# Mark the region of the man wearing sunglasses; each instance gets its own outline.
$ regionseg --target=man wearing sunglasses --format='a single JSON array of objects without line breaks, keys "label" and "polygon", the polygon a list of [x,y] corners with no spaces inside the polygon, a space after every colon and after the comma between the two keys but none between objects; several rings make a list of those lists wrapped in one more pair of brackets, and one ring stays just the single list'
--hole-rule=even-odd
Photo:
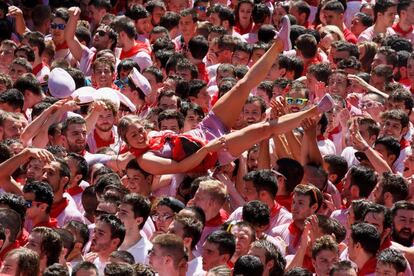
[{"label": "man wearing sunglasses", "polygon": [[36,181],[26,184],[23,188],[23,195],[26,202],[26,217],[27,225],[26,227],[28,231],[36,227],[43,226],[51,228],[57,228],[57,220],[50,217],[50,213],[53,202],[54,196],[52,189],[50,185],[44,182]]}]

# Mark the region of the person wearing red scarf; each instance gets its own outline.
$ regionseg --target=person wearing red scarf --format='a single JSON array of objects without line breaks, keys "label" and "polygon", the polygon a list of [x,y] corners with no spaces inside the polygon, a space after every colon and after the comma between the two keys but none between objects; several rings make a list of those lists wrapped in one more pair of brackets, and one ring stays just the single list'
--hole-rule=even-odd
[{"label": "person wearing red scarf", "polygon": [[[30,221],[32,228],[43,226],[51,228],[57,228],[57,222],[56,218],[51,218],[50,213],[53,202],[54,196],[51,186],[48,183],[34,181],[27,184],[23,187],[23,194],[26,201],[27,206],[26,217],[28,221]],[[31,233],[31,228],[27,230]]]},{"label": "person wearing red scarf", "polygon": [[374,275],[377,261],[376,256],[380,248],[381,239],[380,235],[377,230],[373,225],[366,223],[358,223],[351,226],[351,235],[349,239],[348,248],[349,259],[357,265],[358,269],[358,276]]},{"label": "person wearing red scarf", "polygon": [[412,43],[414,40],[414,27],[413,29],[414,21],[414,12],[413,14],[414,3],[410,1],[399,1],[398,4],[397,9],[399,21],[396,23],[392,25],[392,28],[400,37],[405,38],[411,41]]},{"label": "person wearing red scarf", "polygon": [[[290,223],[292,220],[292,216],[289,211],[288,211],[278,203],[275,199],[278,190],[277,177],[276,172],[269,170],[259,170],[255,171],[252,171],[244,176],[245,186],[244,198],[246,202],[250,202],[254,200],[262,201],[270,210],[270,223],[264,231],[268,235],[271,230],[279,225]],[[243,207],[239,207],[233,212],[229,218],[229,221],[234,220],[241,220]]]},{"label": "person wearing red scarf", "polygon": [[293,221],[289,223],[275,227],[271,232],[270,236],[278,236],[288,243],[288,246],[286,254],[295,254],[299,247],[301,238],[305,225],[305,220],[312,215],[316,213],[319,209],[322,203],[323,198],[322,194],[318,188],[312,185],[299,184],[295,188],[293,192],[292,207],[292,217]]},{"label": "person wearing red scarf", "polygon": [[388,209],[382,205],[378,204],[371,204],[365,212],[365,217],[364,215],[363,221],[372,225],[376,227],[381,237],[380,251],[390,247],[392,245],[391,241],[391,237],[390,237],[392,229],[391,220],[391,215]]},{"label": "person wearing red scarf", "polygon": [[82,214],[77,210],[76,206],[73,202],[70,204],[68,197],[71,197],[68,194],[64,195],[70,179],[70,170],[68,165],[66,161],[59,159],[51,162],[44,167],[45,175],[44,173],[44,178],[47,182],[52,188],[54,195],[53,203],[51,207],[50,214],[51,218],[57,219],[57,223],[58,227],[62,227],[68,222],[72,220],[83,222],[84,220]]},{"label": "person wearing red scarf", "polygon": [[0,211],[0,224],[3,229],[3,238],[0,242],[0,262],[4,262],[3,261],[8,252],[16,248],[20,247],[19,240],[18,242],[17,236],[21,227],[21,219],[19,214],[15,211],[11,209],[7,208],[2,208]]}]

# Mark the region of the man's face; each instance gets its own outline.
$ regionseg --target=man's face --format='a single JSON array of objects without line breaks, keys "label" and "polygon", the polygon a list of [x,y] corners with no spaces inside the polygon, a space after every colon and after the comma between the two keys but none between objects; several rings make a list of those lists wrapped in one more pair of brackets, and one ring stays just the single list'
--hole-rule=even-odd
[{"label": "man's face", "polygon": [[14,118],[8,118],[4,121],[3,130],[3,141],[4,139],[13,138],[19,138],[23,130],[23,125],[22,121],[19,120]]},{"label": "man's face", "polygon": [[165,257],[163,253],[163,251],[160,246],[156,244],[156,245],[153,246],[149,254],[149,263],[154,270],[159,273],[160,272],[165,270],[165,260],[164,262]]},{"label": "man's face", "polygon": [[192,15],[187,15],[189,16],[182,17],[180,18],[179,23],[179,29],[185,38],[186,37],[192,37],[195,31],[196,25],[194,21],[193,23]]},{"label": "man's face", "polygon": [[219,252],[218,248],[218,244],[212,243],[206,241],[203,245],[202,262],[203,266],[203,270],[207,271],[214,267],[225,264],[224,262],[223,264],[223,259]]},{"label": "man's face", "polygon": [[195,129],[197,126],[201,121],[202,120],[201,117],[192,110],[188,110],[184,122],[184,127],[183,132],[188,131],[192,129]]},{"label": "man's face", "polygon": [[181,130],[179,126],[178,121],[177,119],[165,119],[161,121],[159,127],[161,131],[168,130],[170,130],[178,134],[179,132],[180,134]]},{"label": "man's face", "polygon": [[233,53],[231,63],[236,66],[240,65],[245,66],[246,66],[249,64],[250,60],[250,54],[247,52],[238,50]]},{"label": "man's face", "polygon": [[252,181],[246,181],[245,183],[244,194],[244,198],[246,202],[252,201],[253,200],[257,200],[259,197],[259,195],[255,187],[254,186]]},{"label": "man's face", "polygon": [[338,95],[345,99],[347,94],[347,90],[348,82],[346,76],[345,76],[341,74],[333,74],[329,77],[328,84],[328,88],[331,93],[331,94]]},{"label": "man's face", "polygon": [[1,266],[0,273],[3,275],[20,275],[18,266],[19,262],[19,258],[17,254],[10,254],[6,256]]},{"label": "man's face", "polygon": [[92,82],[95,83],[97,89],[105,87],[111,87],[113,82],[115,78],[114,72],[112,72],[110,67],[108,65],[104,64],[97,64],[97,65],[93,71],[92,76]]},{"label": "man's face", "polygon": [[177,102],[177,98],[176,96],[170,97],[164,96],[166,97],[162,97],[159,101],[159,102],[158,106],[162,109],[165,110],[170,109],[177,110],[178,106]]},{"label": "man's face", "polygon": [[327,24],[328,25],[342,26],[340,25],[343,24],[343,14],[339,14],[336,12],[334,11],[324,10],[322,11]]},{"label": "man's face", "polygon": [[312,262],[315,268],[316,275],[321,276],[328,276],[332,265],[338,262],[338,253],[330,250],[321,250],[317,255],[315,259],[312,259]]},{"label": "man's face", "polygon": [[84,149],[85,151],[86,143],[86,137],[87,133],[86,126],[85,124],[70,124],[67,129],[66,134],[64,134],[64,135],[66,142],[66,149],[70,152],[81,153]]},{"label": "man's face", "polygon": [[40,256],[42,256],[42,252],[41,248],[42,244],[42,239],[41,234],[34,232],[32,232],[29,236],[27,244],[23,247],[25,247],[34,251]]},{"label": "man's face", "polygon": [[332,60],[335,65],[340,61],[344,59],[348,59],[350,56],[349,52],[347,51],[338,51],[334,48],[332,46],[331,51]]},{"label": "man's face", "polygon": [[372,64],[372,66],[370,67],[374,68],[379,65],[387,65],[386,55],[385,57],[385,55],[381,53],[376,53],[378,54],[375,54]]},{"label": "man's face", "polygon": [[184,226],[179,222],[175,220],[174,219],[170,225],[169,225],[168,229],[168,233],[170,234],[174,234],[178,236],[183,239],[185,238],[184,235]]},{"label": "man's face", "polygon": [[382,132],[383,136],[391,136],[397,139],[400,139],[403,129],[401,123],[397,120],[387,119],[383,124],[382,128]]},{"label": "man's face", "polygon": [[115,122],[115,117],[112,111],[108,109],[106,109],[100,114],[99,114],[95,127],[99,130],[103,132],[107,132],[111,131],[113,126]]},{"label": "man's face", "polygon": [[243,108],[243,118],[244,120],[248,125],[260,122],[262,120],[262,116],[260,104],[258,101],[254,101],[256,102],[245,104]]},{"label": "man's face", "polygon": [[149,184],[146,179],[145,177],[140,171],[132,169],[128,169],[126,170],[127,180],[127,188],[130,192],[145,195],[147,195],[149,190],[150,190]]},{"label": "man's face", "polygon": [[99,26],[93,37],[92,44],[92,46],[99,50],[102,49],[104,49],[109,46],[109,41],[110,41],[108,33],[102,25],[101,26],[100,28]]},{"label": "man's face", "polygon": [[157,25],[159,24],[161,18],[165,13],[165,9],[160,7],[155,7],[153,10],[152,15],[151,13],[153,23]]},{"label": "man's face", "polygon": [[235,254],[239,256],[247,254],[248,251],[251,243],[253,242],[251,238],[252,236],[251,229],[247,228],[249,227],[243,227],[236,226],[232,227],[231,232],[235,238],[236,242],[236,245]]},{"label": "man's face", "polygon": [[43,181],[46,181],[52,188],[54,193],[60,190],[62,184],[64,185],[65,183],[60,183],[62,182],[62,178],[60,175],[60,163],[53,161],[50,163],[45,165],[44,168]]},{"label": "man's face", "polygon": [[378,16],[377,21],[382,21],[385,26],[387,27],[391,27],[394,22],[395,18],[397,14],[397,8],[398,7],[394,6],[389,8],[383,13],[378,13]]},{"label": "man's face", "polygon": [[219,26],[221,25],[221,21],[218,13],[211,13],[209,17],[209,22],[210,22],[215,26]]},{"label": "man's face", "polygon": [[373,99],[372,99],[370,95],[366,95],[362,97],[359,102],[359,109],[360,107],[361,111],[365,111],[373,117],[374,119],[379,118],[380,114],[383,110],[384,107],[383,104]]},{"label": "man's face", "polygon": [[192,79],[191,70],[189,69],[177,69],[175,72],[176,75],[182,77],[184,80],[189,81]]},{"label": "man's face", "polygon": [[393,231],[392,236],[394,241],[410,248],[413,244],[414,238],[414,210],[409,210],[399,209],[393,218]]},{"label": "man's face", "polygon": [[[395,276],[399,275],[399,274],[393,266],[394,265],[384,263],[382,262],[377,262],[375,273],[376,276]],[[400,273],[403,275],[404,275],[404,273]]]},{"label": "man's face", "polygon": [[203,191],[197,190],[193,198],[193,205],[200,207],[205,212],[210,209],[210,201],[211,201],[210,197],[207,193]]},{"label": "man's face", "polygon": [[351,26],[350,29],[352,33],[353,33],[357,36],[359,36],[367,27],[364,26],[361,21],[359,17],[355,16],[354,16],[351,22]]},{"label": "man's face", "polygon": [[303,195],[293,194],[292,203],[292,209],[291,207],[293,221],[294,220],[298,220],[299,221],[304,220],[308,217],[314,213],[314,211],[310,206],[310,197],[305,195]]},{"label": "man's face", "polygon": [[92,18],[92,22],[90,23],[97,25],[100,21],[103,15],[104,11],[104,9],[102,9],[98,8],[93,5],[89,5],[88,8],[90,15],[91,20]]},{"label": "man's face", "polygon": [[40,208],[42,204],[47,205],[44,203],[36,202],[34,193],[30,193],[32,192],[28,193],[25,193],[23,194],[24,198],[26,201],[30,201],[32,202],[31,207],[26,209],[26,218],[31,219],[35,218],[41,215],[41,210]]},{"label": "man's face", "polygon": [[266,51],[263,49],[256,49],[254,50],[253,50],[251,59],[252,63],[253,64],[254,64],[264,55]]},{"label": "man's face", "polygon": [[12,62],[14,58],[14,51],[12,47],[4,45],[1,45],[0,48],[0,72],[3,73],[9,73],[9,66]]},{"label": "man's face", "polygon": [[136,20],[136,25],[135,23],[136,29],[138,34],[145,34],[149,32],[150,29],[151,31],[151,26],[150,17],[146,17],[148,18],[143,18]]},{"label": "man's face", "polygon": [[38,159],[31,159],[27,165],[26,170],[26,175],[27,181],[41,181],[42,179],[44,163]]},{"label": "man's face", "polygon": [[111,235],[110,226],[105,223],[101,221],[97,220],[93,235],[92,236],[91,246],[90,248],[92,252],[94,252],[98,253],[107,250],[111,247],[112,239]]},{"label": "man's face", "polygon": [[121,220],[124,225],[125,225],[126,229],[128,229],[132,227],[136,227],[137,226],[136,223],[133,210],[131,205],[130,204],[122,203],[118,206],[118,212],[116,213],[117,217]]},{"label": "man's face", "polygon": [[279,62],[277,58],[276,60],[273,64],[266,77],[266,80],[270,80],[272,81],[279,78],[283,77],[284,73],[285,70],[279,68]]},{"label": "man's face", "polygon": [[382,156],[385,160],[389,166],[392,166],[396,158],[396,156],[388,153],[387,149],[384,145],[380,144],[376,144],[374,147],[375,151],[376,151],[382,155]]},{"label": "man's face", "polygon": [[8,75],[9,73],[11,80],[12,78],[13,83],[22,75],[28,72],[24,66],[15,63],[11,63],[10,67],[9,68]]},{"label": "man's face", "polygon": [[380,235],[382,235],[384,231],[384,215],[383,213],[379,213],[369,212],[365,215],[364,222],[367,223],[368,223],[374,226],[378,231]]}]

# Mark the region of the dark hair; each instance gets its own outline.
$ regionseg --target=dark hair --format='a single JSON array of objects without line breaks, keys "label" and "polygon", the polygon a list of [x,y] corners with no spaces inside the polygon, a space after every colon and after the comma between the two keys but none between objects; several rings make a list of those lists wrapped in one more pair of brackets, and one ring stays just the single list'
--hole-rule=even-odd
[{"label": "dark hair", "polygon": [[370,194],[374,188],[377,182],[377,177],[375,173],[375,171],[370,168],[363,166],[354,166],[352,167],[351,167],[349,172],[350,176],[350,188],[354,185],[356,185],[359,189],[359,193],[360,197],[367,198]]},{"label": "dark hair", "polygon": [[66,135],[66,132],[69,126],[69,125],[74,124],[86,124],[86,120],[81,117],[77,116],[72,116],[74,117],[69,117],[65,120],[63,121],[62,126],[61,133],[64,135]]},{"label": "dark hair", "polygon": [[209,48],[207,39],[203,36],[199,35],[192,37],[188,43],[188,48],[193,58],[198,59],[203,59],[206,55],[208,51]]},{"label": "dark hair", "polygon": [[361,23],[364,27],[368,27],[372,26],[374,22],[372,17],[366,14],[361,12],[357,12],[354,16],[354,17],[358,17]]},{"label": "dark hair", "polygon": [[[26,203],[23,197],[10,193],[4,193],[0,195],[0,203],[1,205],[5,205],[9,208],[17,212],[20,216],[22,222],[24,222],[26,214]],[[0,152],[4,150],[0,148]],[[24,188],[27,184],[23,187]],[[23,228],[23,223],[22,226]]]},{"label": "dark hair", "polygon": [[298,184],[294,189],[293,193],[296,194],[305,196],[309,196],[310,200],[309,207],[317,203],[318,207],[316,211],[318,211],[321,206],[323,201],[323,197],[321,191],[315,186],[308,184],[310,185]]},{"label": "dark hair", "polygon": [[66,224],[65,224],[64,228],[66,229],[68,228],[72,229],[79,234],[82,240],[82,249],[88,243],[89,239],[89,230],[87,225],[81,222],[72,220],[71,221]]},{"label": "dark hair", "polygon": [[218,251],[220,255],[228,254],[230,259],[234,253],[236,245],[235,238],[232,234],[222,230],[217,230],[212,233],[207,237],[206,241],[210,243],[212,243],[218,245]]},{"label": "dark hair", "polygon": [[265,113],[266,111],[266,104],[263,98],[262,98],[258,96],[249,96],[246,101],[245,104],[251,104],[258,103],[260,108],[261,115]]},{"label": "dark hair", "polygon": [[[414,106],[414,101],[412,96],[410,92],[404,88],[400,88],[393,91],[392,91],[387,100],[390,102],[404,102],[405,108],[411,111],[411,110]],[[402,118],[401,119],[401,124],[403,124],[403,121],[405,126],[405,120],[402,120]],[[399,117],[404,117],[403,115],[399,116]]]},{"label": "dark hair", "polygon": [[365,252],[374,256],[376,255],[380,247],[381,239],[380,235],[377,230],[373,225],[366,223],[356,223],[351,226],[351,237],[354,244],[359,243]]},{"label": "dark hair", "polygon": [[34,75],[30,73],[26,73],[21,76],[14,82],[13,87],[13,88],[17,89],[24,94],[26,90],[28,90],[34,94],[39,95],[43,94],[43,92],[41,86],[39,82]]},{"label": "dark hair", "polygon": [[83,269],[84,270],[95,270],[95,271],[98,276],[98,270],[96,266],[92,262],[86,261],[82,261],[78,263],[73,267],[72,274],[72,276],[76,276],[76,275],[78,271]]},{"label": "dark hair", "polygon": [[348,170],[348,164],[345,158],[341,156],[335,155],[325,155],[323,158],[325,163],[326,162],[329,166],[329,170],[328,168],[329,173],[337,174],[337,178],[334,184],[335,184],[339,183],[346,174]]},{"label": "dark hair", "polygon": [[260,260],[257,256],[249,255],[244,255],[239,257],[236,261],[234,265],[233,271],[233,275],[241,275],[245,276],[252,275],[262,275],[262,274],[264,270],[264,264],[262,264]]},{"label": "dark hair", "polygon": [[124,250],[116,250],[118,251],[113,251],[110,255],[110,257],[118,259],[120,259],[124,262],[128,264],[133,265],[135,262],[134,256],[129,252]]},{"label": "dark hair", "polygon": [[150,14],[143,5],[137,4],[135,4],[126,10],[125,15],[135,21],[139,20],[140,19],[148,18],[150,15]]},{"label": "dark hair", "polygon": [[392,218],[390,210],[383,205],[382,205],[375,203],[371,203],[365,210],[365,212],[363,216],[365,221],[365,218],[368,213],[383,214],[384,217],[383,226],[384,229],[391,228],[392,226]]},{"label": "dark hair", "polygon": [[111,233],[111,239],[119,239],[119,242],[117,246],[118,247],[123,243],[125,236],[126,231],[124,225],[120,219],[114,215],[110,214],[102,214],[96,219],[106,224],[110,227]]},{"label": "dark hair", "polygon": [[24,96],[22,92],[17,89],[13,88],[9,89],[8,89],[0,94],[0,103],[5,103],[9,105],[14,109],[19,109],[20,111],[23,109],[24,101]]},{"label": "dark hair", "polygon": [[385,137],[382,137],[378,139],[375,141],[375,145],[382,145],[384,146],[386,150],[388,155],[395,155],[395,159],[394,162],[399,158],[400,152],[400,144],[396,138],[389,136]]},{"label": "dark hair", "polygon": [[78,183],[79,185],[82,180],[87,181],[87,180],[89,176],[89,167],[87,162],[84,157],[78,154],[71,152],[69,154],[68,152],[67,159],[72,159],[75,163],[76,169],[76,174],[81,174],[82,176]]},{"label": "dark hair", "polygon": [[200,240],[203,229],[203,223],[197,219],[193,217],[181,215],[177,215],[174,219],[174,221],[179,223],[182,225],[183,233],[183,238],[189,237],[192,239],[191,246],[194,249],[197,244]]},{"label": "dark hair", "polygon": [[312,258],[315,260],[317,256],[321,251],[326,250],[332,251],[339,255],[339,251],[337,242],[330,236],[329,235],[325,235],[321,237],[317,239],[316,239],[312,246]]},{"label": "dark hair", "polygon": [[273,199],[276,196],[278,188],[277,183],[277,178],[276,178],[274,173],[270,170],[258,170],[256,171],[252,171],[246,174],[243,178],[244,181],[251,181],[255,188],[257,192],[258,193],[262,191],[267,191]]},{"label": "dark hair", "polygon": [[264,226],[269,225],[270,221],[270,210],[268,206],[262,202],[257,200],[253,200],[245,204],[242,208],[242,219],[247,222],[254,226]]},{"label": "dark hair", "polygon": [[32,230],[31,234],[38,233],[41,237],[41,250],[42,254],[45,254],[47,258],[47,262],[46,265],[48,266],[59,262],[59,258],[62,248],[62,242],[58,233],[52,229],[47,227],[36,227]]},{"label": "dark hair", "polygon": [[62,244],[63,248],[67,249],[67,252],[65,256],[63,257],[67,258],[70,253],[73,249],[75,244],[75,238],[69,230],[62,228],[56,228],[55,230],[59,235],[62,242]]},{"label": "dark hair", "polygon": [[308,58],[306,59],[312,58],[316,55],[317,51],[317,42],[314,36],[309,34],[302,34],[297,38],[296,42],[296,46],[299,51],[300,51],[304,58]]},{"label": "dark hair", "polygon": [[389,192],[393,197],[394,202],[395,202],[408,199],[408,183],[405,178],[399,175],[395,174],[388,173],[384,173],[382,178],[380,181],[380,185],[382,188],[382,194]]},{"label": "dark hair", "polygon": [[161,126],[161,122],[164,120],[174,119],[177,120],[178,126],[181,130],[183,128],[184,124],[184,116],[179,111],[175,110],[163,110],[158,116],[158,125]]},{"label": "dark hair", "polygon": [[379,0],[375,2],[374,9],[374,19],[376,22],[378,14],[379,13],[383,13],[383,14],[390,8],[396,6],[396,3],[391,0]]},{"label": "dark hair", "polygon": [[122,31],[125,32],[125,33],[130,39],[135,38],[136,34],[137,34],[136,31],[135,25],[133,20],[125,16],[118,16],[111,22],[110,27],[113,28],[118,34]]},{"label": "dark hair", "polygon": [[180,15],[177,13],[171,11],[167,11],[160,19],[159,25],[166,28],[168,31],[172,31],[171,30],[179,25]]},{"label": "dark hair", "polygon": [[23,186],[23,193],[33,193],[35,197],[35,201],[45,203],[49,206],[46,209],[46,213],[50,213],[54,198],[54,194],[52,188],[48,183],[37,181],[33,181]]},{"label": "dark hair", "polygon": [[54,263],[46,268],[43,273],[42,276],[69,276],[69,273],[68,268],[59,263]]},{"label": "dark hair", "polygon": [[20,216],[17,212],[11,209],[7,208],[0,208],[0,223],[4,228],[6,230],[8,229],[10,232],[9,239],[8,241],[12,243],[13,242],[14,242],[17,237],[17,235],[21,229],[22,225],[22,220],[21,222]]},{"label": "dark hair", "polygon": [[28,41],[29,45],[32,47],[38,47],[39,52],[39,56],[41,56],[46,47],[43,34],[37,31],[35,32],[29,32],[24,34],[24,36]]},{"label": "dark hair", "polygon": [[92,5],[98,9],[105,9],[109,13],[112,8],[111,1],[109,0],[91,0],[89,3],[89,5]]},{"label": "dark hair", "polygon": [[408,265],[407,261],[402,253],[398,250],[391,248],[387,248],[380,252],[378,256],[377,257],[377,264],[380,263],[392,266],[395,269],[397,273],[404,273]]},{"label": "dark hair", "polygon": [[151,210],[151,202],[145,197],[139,194],[133,193],[132,194],[128,194],[122,199],[121,203],[131,205],[132,209],[134,213],[134,218],[141,217],[143,218],[143,222],[139,225],[138,224],[139,229],[142,229],[146,221],[150,214]]},{"label": "dark hair", "polygon": [[304,174],[304,169],[303,167],[297,160],[289,158],[281,158],[276,161],[277,167],[277,171],[286,177],[285,182],[285,188],[289,193],[293,192],[294,188],[299,184],[300,184],[303,178]]}]

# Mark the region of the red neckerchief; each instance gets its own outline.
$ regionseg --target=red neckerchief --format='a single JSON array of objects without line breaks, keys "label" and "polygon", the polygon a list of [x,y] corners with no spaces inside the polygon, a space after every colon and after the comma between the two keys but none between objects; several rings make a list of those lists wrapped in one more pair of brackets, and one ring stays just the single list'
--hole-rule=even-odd
[{"label": "red neckerchief", "polygon": [[205,64],[202,62],[201,62],[197,64],[197,66],[199,74],[199,79],[203,80],[207,83],[209,83],[208,73],[207,72]]},{"label": "red neckerchief", "polygon": [[322,135],[317,135],[317,141],[323,141],[327,139]]},{"label": "red neckerchief", "polygon": [[228,262],[227,260],[227,266],[229,269],[233,269],[234,267],[234,265],[231,261],[230,259]]},{"label": "red neckerchief", "polygon": [[219,213],[213,218],[208,221],[206,221],[205,226],[206,227],[216,227],[221,225],[227,221],[228,217],[228,216],[227,212],[222,209],[220,209]]},{"label": "red neckerchief", "polygon": [[342,127],[339,126],[335,127],[332,131],[328,132],[328,139],[332,141],[333,141],[333,135],[340,133],[342,129],[340,128]]},{"label": "red neckerchief", "polygon": [[52,206],[50,213],[50,217],[53,218],[57,218],[64,210],[67,206],[68,206],[69,202],[66,198],[62,198],[64,199],[58,203],[54,203]]},{"label": "red neckerchief", "polygon": [[411,25],[409,29],[406,31],[405,31],[400,27],[399,23],[395,23],[397,24],[393,24],[392,29],[397,33],[403,36],[403,37],[413,32],[413,26]]},{"label": "red neckerchief", "polygon": [[312,258],[307,254],[305,254],[302,264],[302,267],[306,269],[307,269],[313,273],[315,273],[315,269],[312,262]]},{"label": "red neckerchief", "polygon": [[305,28],[308,29],[313,29],[313,25],[308,21],[306,21],[304,25]]},{"label": "red neckerchief", "polygon": [[97,134],[96,129],[95,129],[93,133],[94,139],[96,144],[96,148],[99,149],[103,147],[108,147],[112,144],[115,143],[115,138],[113,133],[111,129],[111,136],[109,141],[104,140]]},{"label": "red neckerchief", "polygon": [[400,150],[402,150],[410,146],[410,142],[404,138],[402,138],[400,142]]},{"label": "red neckerchief", "polygon": [[12,251],[12,250],[20,247],[19,241],[17,240],[16,240],[11,244],[9,245],[5,248],[3,250],[0,254],[0,259],[1,263],[3,261],[5,256],[6,256],[8,252]]},{"label": "red neckerchief", "polygon": [[84,150],[83,150],[78,154],[84,157],[85,156],[87,152],[85,148]]},{"label": "red neckerchief", "polygon": [[32,69],[33,76],[34,74],[35,76],[45,67],[47,67],[46,63],[43,62],[39,64]]},{"label": "red neckerchief", "polygon": [[253,27],[253,25],[252,20],[250,23],[247,28],[243,29],[240,24],[239,21],[237,21],[234,27],[234,31],[235,31],[241,35],[251,32],[251,31]]},{"label": "red neckerchief", "polygon": [[407,87],[411,87],[411,82],[409,78],[403,78],[405,79],[400,79],[398,82],[403,85]]},{"label": "red neckerchief", "polygon": [[294,221],[292,221],[289,226],[288,229],[290,234],[294,237],[293,241],[291,241],[291,244],[296,248],[299,244],[301,238],[302,230],[301,230],[295,225]]},{"label": "red neckerchief", "polygon": [[287,209],[290,213],[292,201],[292,196],[290,195],[277,195],[276,197],[276,201],[281,205]]},{"label": "red neckerchief", "polygon": [[65,41],[64,43],[57,45],[55,45],[55,50],[56,52],[60,50],[68,49],[69,48],[67,42]]},{"label": "red neckerchief", "polygon": [[145,43],[143,43],[135,41],[134,45],[130,50],[126,51],[122,50],[120,56],[120,60],[131,58],[137,54],[139,52],[149,52]]},{"label": "red neckerchief", "polygon": [[28,242],[28,240],[29,234],[25,228],[23,228],[20,235],[17,239],[18,239],[20,245],[23,246]]},{"label": "red neckerchief", "polygon": [[83,192],[84,191],[82,187],[78,186],[73,186],[75,187],[68,188],[67,191],[71,196],[74,196],[79,194]]},{"label": "red neckerchief", "polygon": [[390,236],[389,238],[388,236],[380,246],[380,248],[378,252],[379,252],[390,247],[391,247],[392,243]]},{"label": "red neckerchief", "polygon": [[272,218],[279,214],[279,212],[282,207],[282,205],[281,205],[276,201],[274,201],[274,204],[270,211],[270,217]]},{"label": "red neckerchief", "polygon": [[347,42],[349,42],[355,44],[357,43],[357,39],[355,35],[355,34],[352,33],[348,28],[344,27],[343,32],[344,35]]},{"label": "red neckerchief", "polygon": [[306,63],[304,63],[304,69],[302,73],[302,76],[306,76],[307,71],[308,67],[314,64],[317,64],[322,62],[323,61],[322,57],[318,52],[313,58]]},{"label": "red neckerchief", "polygon": [[358,276],[363,276],[374,273],[376,269],[377,260],[376,257],[371,257],[358,272]]},{"label": "red neckerchief", "polygon": [[57,218],[49,218],[49,221],[45,222],[42,222],[34,226],[33,228],[38,227],[42,227],[40,226],[45,227],[52,228],[56,228],[58,227],[57,223],[59,222],[55,219]]}]

